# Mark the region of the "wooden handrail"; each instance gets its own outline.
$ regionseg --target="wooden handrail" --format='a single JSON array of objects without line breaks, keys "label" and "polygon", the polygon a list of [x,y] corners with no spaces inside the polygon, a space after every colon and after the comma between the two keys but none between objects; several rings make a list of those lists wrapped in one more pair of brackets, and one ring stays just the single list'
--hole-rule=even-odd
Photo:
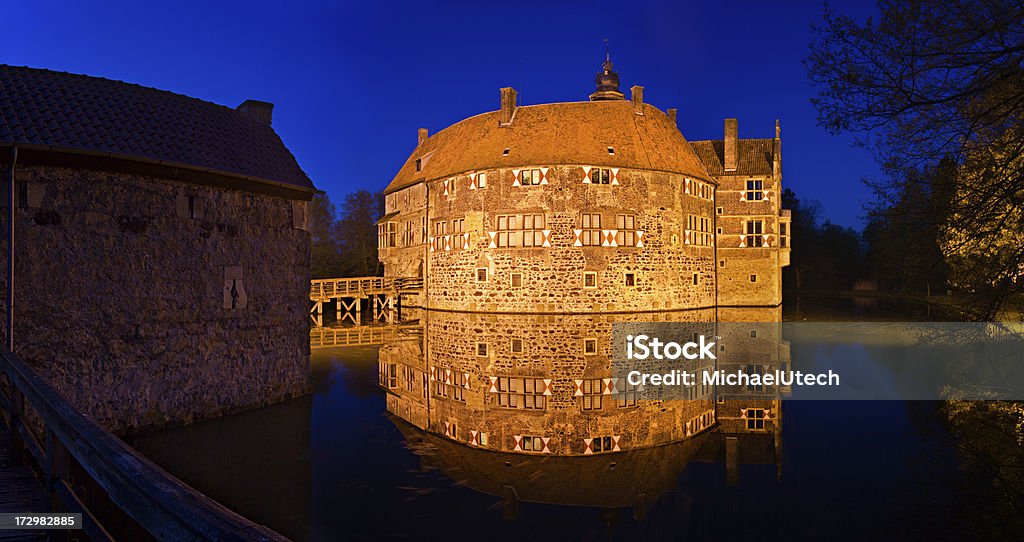
[{"label": "wooden handrail", "polygon": [[[13,353],[0,348],[0,372],[7,375],[11,388],[4,400],[15,445],[23,446],[38,462],[45,475],[44,483],[51,494],[57,497],[67,511],[83,513],[86,533],[94,540],[112,539],[73,491],[68,476],[69,455],[76,460],[118,507],[158,540],[243,541],[282,541],[286,538],[235,513],[174,477],[70,405],[67,400]],[[44,442],[40,442],[32,428],[24,419],[24,409],[19,407],[26,403],[39,415],[45,428]]]}]

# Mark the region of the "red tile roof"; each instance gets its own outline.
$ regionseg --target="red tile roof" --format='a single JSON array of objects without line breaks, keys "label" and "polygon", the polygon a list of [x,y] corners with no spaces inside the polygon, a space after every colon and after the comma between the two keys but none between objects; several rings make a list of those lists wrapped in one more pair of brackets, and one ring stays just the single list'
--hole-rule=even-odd
[{"label": "red tile roof", "polygon": [[316,189],[272,128],[234,109],[178,94],[113,80],[41,69],[0,65],[0,145],[37,146],[60,152],[111,154],[113,158],[163,163],[168,166],[195,168],[218,174],[245,178],[253,182],[275,184],[310,192]]},{"label": "red tile roof", "polygon": [[[675,125],[663,112],[648,104],[643,104],[644,115],[635,114],[631,101],[609,100],[520,106],[516,109],[511,126],[499,127],[500,111],[484,113],[456,123],[430,137],[415,149],[384,192],[390,193],[424,180],[438,179],[476,170],[536,165],[578,165],[607,166],[672,172],[711,181],[710,175]],[[422,158],[422,171],[416,171],[416,162]],[[614,155],[609,154],[608,147],[614,148]],[[502,156],[507,147],[509,156]]]},{"label": "red tile roof", "polygon": [[[737,139],[737,171],[727,173],[737,175],[771,175],[773,170],[774,139],[761,138],[763,139]],[[718,176],[726,174],[723,167],[724,157],[724,140],[702,140],[690,142],[691,146],[712,175]]]}]

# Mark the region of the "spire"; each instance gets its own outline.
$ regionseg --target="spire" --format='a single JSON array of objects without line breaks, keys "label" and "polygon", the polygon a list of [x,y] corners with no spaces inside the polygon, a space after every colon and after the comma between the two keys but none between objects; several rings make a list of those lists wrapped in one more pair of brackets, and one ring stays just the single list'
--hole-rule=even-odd
[{"label": "spire", "polygon": [[596,80],[596,91],[590,95],[590,101],[607,100],[624,99],[623,93],[619,91],[619,79],[618,75],[613,69],[613,65],[610,56],[607,39],[604,39],[606,56],[602,64],[602,70],[597,73]]}]

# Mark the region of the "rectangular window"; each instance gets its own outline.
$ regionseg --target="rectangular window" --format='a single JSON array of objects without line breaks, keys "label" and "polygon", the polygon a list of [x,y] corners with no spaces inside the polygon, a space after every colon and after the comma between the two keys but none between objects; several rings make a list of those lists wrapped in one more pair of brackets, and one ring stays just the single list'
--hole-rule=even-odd
[{"label": "rectangular window", "polygon": [[764,220],[750,220],[746,221],[745,232],[746,238],[745,243],[748,248],[763,247]]},{"label": "rectangular window", "polygon": [[476,282],[486,282],[488,274],[488,268],[478,268],[476,271]]},{"label": "rectangular window", "polygon": [[765,428],[765,409],[746,409],[746,425],[748,430],[760,430]]},{"label": "rectangular window", "polygon": [[428,218],[424,215],[421,219],[421,243],[425,244],[428,240]]},{"label": "rectangular window", "polygon": [[522,273],[512,273],[510,276],[510,287],[515,288],[521,288],[523,284]]},{"label": "rectangular window", "polygon": [[457,184],[457,178],[452,178],[448,180],[448,191],[450,196],[454,196],[456,194]]},{"label": "rectangular window", "polygon": [[525,169],[520,172],[520,178],[522,186],[535,185],[541,184],[542,174],[540,169]]},{"label": "rectangular window", "polygon": [[543,232],[546,223],[544,214],[525,214],[523,215],[501,215],[497,217],[497,231],[496,242],[497,246],[502,248],[515,247],[543,247]]},{"label": "rectangular window", "polygon": [[479,341],[476,345],[476,355],[479,357],[487,357],[488,353],[488,343],[480,343]]},{"label": "rectangular window", "polygon": [[580,238],[582,246],[601,246],[602,242],[602,234],[601,230],[602,226],[600,213],[585,213],[582,215],[581,234]]},{"label": "rectangular window", "polygon": [[616,224],[618,231],[616,235],[616,241],[619,246],[625,246],[632,247],[636,246],[635,215],[617,215],[616,220]]},{"label": "rectangular window", "polygon": [[581,390],[583,394],[582,398],[582,410],[600,410],[603,406],[603,397],[602,393],[603,387],[603,383],[602,379],[587,379],[582,382]]},{"label": "rectangular window", "polygon": [[478,188],[485,188],[487,185],[487,174],[485,173],[479,173],[477,177],[477,180]]},{"label": "rectangular window", "polygon": [[[436,396],[462,402],[465,402],[465,395],[466,376],[463,372],[453,371],[451,375],[452,384],[446,383],[443,378],[439,379],[434,382],[434,392]],[[442,368],[437,370],[441,372]]]},{"label": "rectangular window", "polygon": [[696,273],[694,273],[692,277],[692,281],[694,286],[698,285],[698,274]]},{"label": "rectangular window", "polygon": [[523,353],[523,343],[522,339],[515,338],[510,340],[510,349],[511,353],[518,354]]},{"label": "rectangular window", "polygon": [[543,394],[545,386],[542,379],[532,378],[521,378],[499,377],[496,382],[499,406],[506,408],[533,410],[546,410],[546,398]]},{"label": "rectangular window", "polygon": [[452,249],[459,250],[467,248],[465,239],[463,235],[464,231],[464,225],[465,219],[462,218],[456,219],[451,222],[452,244]]},{"label": "rectangular window", "polygon": [[418,158],[415,162],[415,168],[417,172],[423,171],[422,170],[422,160]]},{"label": "rectangular window", "polygon": [[702,217],[697,215],[689,214],[687,221],[687,227],[691,244],[698,246],[707,246],[709,247],[713,245],[713,237],[711,233],[711,219],[707,217]]},{"label": "rectangular window", "polygon": [[542,452],[544,448],[543,439],[537,436],[523,436],[520,444],[523,451]]},{"label": "rectangular window", "polygon": [[763,180],[748,180],[746,183],[746,201],[760,201],[764,199],[763,184]]},{"label": "rectangular window", "polygon": [[584,339],[584,355],[592,355],[597,353],[597,339]]},{"label": "rectangular window", "polygon": [[604,437],[598,437],[593,439],[591,446],[593,453],[609,452],[613,450],[613,439],[609,436]]},{"label": "rectangular window", "polygon": [[722,215],[724,210],[723,207],[717,207],[717,211],[716,209],[717,214]]},{"label": "rectangular window", "polygon": [[749,278],[751,283],[756,283],[757,281],[757,275],[755,274],[751,274]]},{"label": "rectangular window", "polygon": [[624,283],[626,287],[636,287],[636,277],[635,273],[627,272],[624,276]]},{"label": "rectangular window", "polygon": [[611,183],[612,175],[611,169],[605,168],[591,168],[589,175],[590,184],[602,184],[607,185]]},{"label": "rectangular window", "polygon": [[636,406],[637,386],[631,384],[627,381],[621,389],[623,389],[616,395],[617,403],[618,408],[624,408]]},{"label": "rectangular window", "polygon": [[379,373],[378,384],[389,389],[394,389],[398,387],[398,383],[397,364],[392,363],[380,362],[379,365]]},{"label": "rectangular window", "polygon": [[396,246],[397,236],[397,225],[393,221],[378,225],[378,240],[379,248],[388,248]]},{"label": "rectangular window", "polygon": [[583,288],[597,288],[597,272],[583,272]]}]

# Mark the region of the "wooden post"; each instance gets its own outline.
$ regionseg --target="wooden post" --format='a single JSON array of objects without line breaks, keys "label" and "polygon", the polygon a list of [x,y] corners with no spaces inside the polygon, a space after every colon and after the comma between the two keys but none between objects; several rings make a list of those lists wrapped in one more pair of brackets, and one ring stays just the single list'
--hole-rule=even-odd
[{"label": "wooden post", "polygon": [[24,394],[17,388],[12,379],[11,386],[10,409],[10,417],[11,443],[10,458],[13,464],[22,464],[24,458],[25,448],[25,444],[22,436],[19,430],[19,426],[24,424]]},{"label": "wooden post", "polygon": [[726,464],[726,482],[727,486],[737,486],[739,482],[738,455],[738,438],[734,436],[730,436],[725,438]]},{"label": "wooden post", "polygon": [[57,485],[62,481],[68,479],[70,471],[70,461],[68,451],[61,441],[55,437],[52,431],[47,427],[46,434],[46,486],[50,499],[51,511],[61,511],[60,498],[56,491]]}]

